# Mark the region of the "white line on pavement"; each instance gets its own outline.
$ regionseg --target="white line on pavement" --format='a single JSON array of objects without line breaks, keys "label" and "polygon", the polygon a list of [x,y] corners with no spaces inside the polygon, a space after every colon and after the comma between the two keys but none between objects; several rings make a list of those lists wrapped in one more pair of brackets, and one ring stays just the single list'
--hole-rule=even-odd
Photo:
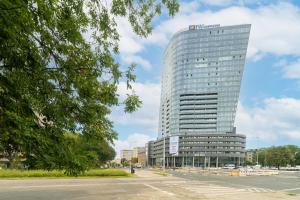
[{"label": "white line on pavement", "polygon": [[[76,187],[93,186],[101,186],[105,184],[101,183],[82,183],[80,184],[60,184],[44,185],[36,185],[20,186],[12,186],[8,188],[13,189],[20,189],[37,188],[49,188],[66,187]],[[113,183],[111,184],[126,185],[136,185],[141,183],[130,183],[124,182],[122,183]]]},{"label": "white line on pavement", "polygon": [[256,188],[250,188],[250,191],[259,192],[260,192],[260,190]]},{"label": "white line on pavement", "polygon": [[76,184],[60,185],[56,184],[54,185],[40,185],[24,186],[17,186],[9,187],[13,189],[30,188],[48,188],[55,187],[53,188],[58,187],[75,187],[90,186],[98,186],[103,184]]},{"label": "white line on pavement", "polygon": [[174,196],[175,194],[161,189],[156,187],[149,184],[147,184],[145,183],[144,185],[158,191],[162,192],[171,196]]},{"label": "white line on pavement", "polygon": [[300,190],[300,188],[288,188],[290,189],[285,189],[279,191],[287,191]]}]

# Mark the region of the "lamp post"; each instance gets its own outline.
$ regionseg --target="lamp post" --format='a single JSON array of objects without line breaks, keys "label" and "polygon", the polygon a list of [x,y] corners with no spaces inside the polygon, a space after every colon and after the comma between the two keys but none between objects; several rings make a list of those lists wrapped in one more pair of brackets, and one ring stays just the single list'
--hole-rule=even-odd
[{"label": "lamp post", "polygon": [[256,165],[258,165],[258,148],[256,151]]},{"label": "lamp post", "polygon": [[258,165],[258,154],[259,150],[258,143],[259,139],[258,141],[258,136],[256,137],[257,141],[257,145],[256,158],[256,165]]},{"label": "lamp post", "polygon": [[294,153],[294,164],[296,167],[297,163],[296,157],[297,155],[300,151],[298,151]]}]

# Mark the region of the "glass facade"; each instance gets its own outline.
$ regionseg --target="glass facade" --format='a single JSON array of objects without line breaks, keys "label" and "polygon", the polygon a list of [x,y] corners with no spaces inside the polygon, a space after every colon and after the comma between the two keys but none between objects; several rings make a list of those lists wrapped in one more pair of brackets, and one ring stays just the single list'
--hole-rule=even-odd
[{"label": "glass facade", "polygon": [[173,36],[166,49],[164,54],[162,82],[161,100],[159,122],[159,139],[165,136],[176,135],[215,134],[223,134],[234,133],[234,123],[245,59],[251,25],[245,23],[244,25],[224,26],[214,26],[206,28],[184,30],[177,33]]}]

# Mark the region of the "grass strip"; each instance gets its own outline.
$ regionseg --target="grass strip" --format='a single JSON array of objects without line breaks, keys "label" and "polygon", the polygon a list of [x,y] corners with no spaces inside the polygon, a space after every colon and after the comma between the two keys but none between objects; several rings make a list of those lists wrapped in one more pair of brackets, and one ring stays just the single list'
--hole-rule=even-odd
[{"label": "grass strip", "polygon": [[[65,174],[63,170],[53,170],[49,171],[45,170],[26,170],[6,169],[0,169],[0,179],[7,178],[23,178],[38,177],[43,178],[41,177],[52,178],[50,177],[57,178],[61,177],[65,178],[70,177],[74,177],[76,176],[69,176]],[[85,173],[78,176],[77,177],[128,177],[131,175],[123,170],[117,169],[92,169],[85,172]]]}]

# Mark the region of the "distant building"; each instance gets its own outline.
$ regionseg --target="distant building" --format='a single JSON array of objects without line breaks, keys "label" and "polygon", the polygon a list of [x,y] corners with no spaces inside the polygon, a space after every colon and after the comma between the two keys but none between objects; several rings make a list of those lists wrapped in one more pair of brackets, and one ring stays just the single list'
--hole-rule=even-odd
[{"label": "distant building", "polygon": [[214,25],[192,25],[188,28],[174,34],[167,47],[164,53],[161,96],[158,139],[148,143],[148,161],[150,165],[161,165],[165,162],[165,166],[200,166],[207,167],[214,166],[218,167],[227,164],[234,164],[239,165],[244,161],[245,155],[245,150],[246,136],[237,133],[234,124],[242,77],[247,49],[251,24],[243,24],[241,25],[226,26]]},{"label": "distant building", "polygon": [[245,157],[246,161],[248,161],[252,163],[253,164],[254,164],[258,161],[255,159],[257,159],[256,157],[257,153],[256,155],[257,150],[255,149],[248,149],[250,150],[246,150]]},{"label": "distant building", "polygon": [[140,148],[138,152],[137,159],[138,157],[138,163],[142,165],[143,166],[145,166],[146,162],[146,149],[144,148]]},{"label": "distant building", "polygon": [[143,147],[134,147],[133,150],[133,157],[138,158],[138,153],[145,150],[145,148]]},{"label": "distant building", "polygon": [[128,161],[131,161],[133,157],[134,158],[137,158],[137,162],[143,166],[145,166],[146,162],[146,151],[145,147],[137,147],[133,148],[133,150],[121,150],[121,152],[120,159],[124,158]]},{"label": "distant building", "polygon": [[130,161],[133,157],[133,150],[121,150],[120,154],[120,158],[123,159],[123,158],[127,160],[128,161]]}]

